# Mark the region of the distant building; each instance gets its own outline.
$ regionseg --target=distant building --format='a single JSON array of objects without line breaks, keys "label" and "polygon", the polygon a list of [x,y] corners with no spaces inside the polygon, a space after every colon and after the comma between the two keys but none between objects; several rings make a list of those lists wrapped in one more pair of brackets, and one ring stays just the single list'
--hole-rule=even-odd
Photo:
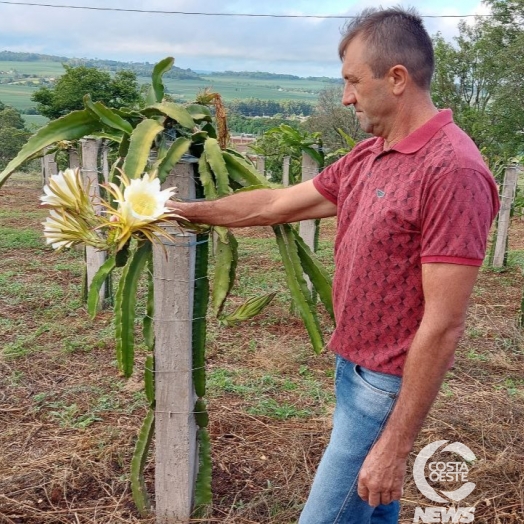
[{"label": "distant building", "polygon": [[249,134],[242,134],[240,135],[234,135],[230,136],[231,146],[236,150],[242,153],[245,153],[249,151],[249,145],[256,141],[256,136]]}]

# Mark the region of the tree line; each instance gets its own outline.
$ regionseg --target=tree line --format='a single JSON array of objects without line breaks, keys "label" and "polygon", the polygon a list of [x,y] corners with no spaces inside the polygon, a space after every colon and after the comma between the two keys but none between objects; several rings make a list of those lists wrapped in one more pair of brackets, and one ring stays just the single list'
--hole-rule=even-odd
[{"label": "tree line", "polygon": [[247,99],[236,99],[227,103],[227,106],[230,111],[249,117],[272,117],[278,114],[285,116],[308,116],[312,114],[315,106],[310,102],[294,100],[264,100],[256,98],[251,98]]},{"label": "tree line", "polygon": [[300,121],[296,119],[292,119],[282,116],[251,118],[235,112],[228,110],[227,117],[228,127],[234,134],[246,134],[261,135],[273,128],[278,126],[283,123],[299,128],[300,124]]}]

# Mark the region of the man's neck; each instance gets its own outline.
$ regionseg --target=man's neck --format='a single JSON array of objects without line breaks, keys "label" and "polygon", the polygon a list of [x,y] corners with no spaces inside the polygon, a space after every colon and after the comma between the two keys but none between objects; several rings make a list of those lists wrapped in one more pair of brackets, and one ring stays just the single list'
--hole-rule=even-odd
[{"label": "man's neck", "polygon": [[381,136],[384,140],[384,151],[391,149],[396,144],[401,141],[423,125],[436,115],[438,111],[428,96],[428,99],[414,100],[409,105],[405,102],[400,104],[398,110],[391,123],[388,130]]}]

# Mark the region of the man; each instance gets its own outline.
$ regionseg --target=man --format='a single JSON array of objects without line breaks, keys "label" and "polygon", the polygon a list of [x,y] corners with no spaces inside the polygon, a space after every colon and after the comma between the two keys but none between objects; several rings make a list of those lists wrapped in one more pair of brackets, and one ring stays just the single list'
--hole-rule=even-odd
[{"label": "man", "polygon": [[489,228],[498,208],[498,194],[494,181],[472,141],[452,122],[451,110],[438,111],[431,101],[429,89],[434,66],[432,43],[415,11],[396,8],[384,10],[368,9],[348,25],[339,48],[344,82],[343,104],[354,107],[362,129],[375,136],[357,145],[352,152],[319,174],[314,180],[287,189],[246,192],[212,202],[171,204],[177,212],[193,221],[232,227],[275,224],[337,215],[338,223],[335,251],[334,305],[338,324],[328,346],[337,354],[335,381],[337,400],[331,439],[319,467],[299,524],[372,524],[397,522],[407,457],[453,359],[455,348],[463,331],[468,299],[484,256]]}]

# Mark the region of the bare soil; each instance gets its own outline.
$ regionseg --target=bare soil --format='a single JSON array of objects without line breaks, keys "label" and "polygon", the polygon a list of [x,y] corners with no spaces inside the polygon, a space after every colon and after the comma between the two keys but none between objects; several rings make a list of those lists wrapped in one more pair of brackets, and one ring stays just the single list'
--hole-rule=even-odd
[{"label": "bare soil", "polygon": [[[82,275],[75,265],[80,255],[56,253],[40,244],[2,248],[0,260],[0,322],[1,339],[0,370],[0,524],[151,523],[155,520],[138,516],[130,493],[128,473],[136,435],[145,414],[140,372],[127,382],[117,373],[111,331],[112,311],[105,311],[92,322],[78,299]],[[301,322],[289,313],[288,303],[276,300],[257,320],[229,329],[212,328],[208,346],[208,372],[241,370],[244,375],[276,381],[274,399],[310,415],[282,417],[254,414],[252,409],[260,399],[233,390],[214,388],[208,395],[213,456],[213,506],[209,517],[198,522],[281,524],[296,522],[330,432],[332,403],[329,399],[278,386],[305,376],[327,394],[332,391],[332,354],[313,355]],[[434,440],[461,441],[473,450],[478,460],[470,466],[469,478],[477,487],[461,505],[475,506],[475,523],[490,524],[524,524],[524,337],[518,322],[524,280],[521,267],[515,263],[501,272],[483,267],[471,302],[467,330],[458,350],[455,366],[449,375],[417,441],[408,470],[400,522],[413,522],[415,507],[435,505],[418,492],[410,474],[416,452]],[[44,213],[40,210],[38,180],[25,178],[11,180],[0,192],[0,228],[40,231]],[[243,261],[248,271],[282,272],[276,260],[255,255]],[[511,227],[510,250],[524,250],[524,224],[517,217]],[[238,237],[270,238],[269,230],[239,230]],[[148,489],[154,491],[154,453],[147,465]],[[328,220],[322,230],[323,240],[332,240],[335,226]],[[139,369],[146,355],[142,350],[137,357]],[[53,286],[56,296],[41,292]]]}]

